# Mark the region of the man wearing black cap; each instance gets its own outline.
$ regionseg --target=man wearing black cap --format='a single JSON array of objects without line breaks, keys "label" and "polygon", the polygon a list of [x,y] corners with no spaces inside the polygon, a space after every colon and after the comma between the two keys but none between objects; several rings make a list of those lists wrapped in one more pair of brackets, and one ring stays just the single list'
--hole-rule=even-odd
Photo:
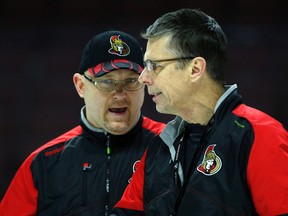
[{"label": "man wearing black cap", "polygon": [[1,203],[0,210],[1,216],[39,215],[44,216],[69,215],[86,216],[107,215],[121,196],[138,164],[139,160],[144,152],[150,139],[161,132],[164,127],[163,123],[156,122],[141,115],[141,109],[144,99],[144,85],[137,81],[143,67],[143,58],[141,48],[136,40],[129,34],[119,31],[108,31],[95,36],[89,41],[84,50],[80,65],[80,72],[74,74],[73,81],[79,96],[84,99],[85,105],[81,111],[81,120],[80,125],[44,145],[33,152],[25,161],[17,172]]}]

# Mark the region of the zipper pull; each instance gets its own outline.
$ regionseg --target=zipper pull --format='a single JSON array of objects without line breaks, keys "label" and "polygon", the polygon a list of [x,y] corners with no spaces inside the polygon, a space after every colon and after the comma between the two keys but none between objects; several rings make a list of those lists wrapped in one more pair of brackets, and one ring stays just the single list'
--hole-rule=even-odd
[{"label": "zipper pull", "polygon": [[110,146],[110,137],[108,134],[107,138],[106,147],[106,154],[109,155],[110,155],[111,151]]},{"label": "zipper pull", "polygon": [[106,151],[107,155],[110,155],[111,151],[109,146],[108,145]]}]

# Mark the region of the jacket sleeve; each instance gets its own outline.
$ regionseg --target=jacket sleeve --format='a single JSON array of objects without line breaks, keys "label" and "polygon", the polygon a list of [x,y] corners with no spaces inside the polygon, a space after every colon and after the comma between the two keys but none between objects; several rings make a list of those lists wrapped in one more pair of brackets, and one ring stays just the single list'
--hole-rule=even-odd
[{"label": "jacket sleeve", "polygon": [[34,157],[33,152],[24,162],[19,168],[3,198],[0,205],[0,216],[10,216],[14,215],[21,216],[25,216],[29,215],[31,216],[36,215],[37,207],[37,199],[38,193],[34,185],[30,168],[31,163]]},{"label": "jacket sleeve", "polygon": [[130,183],[126,188],[120,200],[115,206],[115,211],[114,211],[116,215],[142,215],[144,210],[143,196],[144,180],[144,168],[146,157],[146,152],[145,152],[141,159],[139,165],[133,175]]},{"label": "jacket sleeve", "polygon": [[258,214],[263,216],[274,215],[288,215],[288,139],[288,134],[281,124],[273,119],[267,117],[267,119],[260,124],[251,122],[254,130],[254,142],[249,157],[247,173],[248,183],[251,190],[253,200]]}]

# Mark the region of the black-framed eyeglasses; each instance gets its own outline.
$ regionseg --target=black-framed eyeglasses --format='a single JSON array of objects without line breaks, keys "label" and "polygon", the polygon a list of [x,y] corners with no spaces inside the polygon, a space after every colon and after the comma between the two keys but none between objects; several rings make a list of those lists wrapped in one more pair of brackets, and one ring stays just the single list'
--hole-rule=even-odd
[{"label": "black-framed eyeglasses", "polygon": [[124,90],[129,91],[135,91],[141,89],[144,85],[138,81],[138,78],[130,78],[123,80],[104,79],[102,80],[92,80],[92,78],[91,78],[84,73],[84,77],[90,82],[96,86],[96,88],[102,91],[113,91],[120,82]]},{"label": "black-framed eyeglasses", "polygon": [[196,56],[191,56],[189,57],[185,57],[173,58],[169,59],[155,60],[153,61],[149,59],[143,62],[144,63],[144,67],[146,67],[149,72],[155,71],[157,67],[162,66],[157,63],[168,61],[174,61],[181,60],[190,59],[194,59],[195,57]]}]

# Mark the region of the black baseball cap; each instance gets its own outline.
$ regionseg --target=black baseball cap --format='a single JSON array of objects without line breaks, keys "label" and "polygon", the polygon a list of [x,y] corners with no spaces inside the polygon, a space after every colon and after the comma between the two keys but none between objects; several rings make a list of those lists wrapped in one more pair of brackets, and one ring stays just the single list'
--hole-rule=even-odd
[{"label": "black baseball cap", "polygon": [[88,70],[91,75],[95,77],[99,77],[104,75],[109,72],[119,69],[129,69],[136,72],[140,74],[143,69],[143,54],[142,49],[138,41],[132,36],[127,33],[120,31],[107,31],[96,35],[88,42],[83,51],[82,55],[79,69],[82,74]]}]

